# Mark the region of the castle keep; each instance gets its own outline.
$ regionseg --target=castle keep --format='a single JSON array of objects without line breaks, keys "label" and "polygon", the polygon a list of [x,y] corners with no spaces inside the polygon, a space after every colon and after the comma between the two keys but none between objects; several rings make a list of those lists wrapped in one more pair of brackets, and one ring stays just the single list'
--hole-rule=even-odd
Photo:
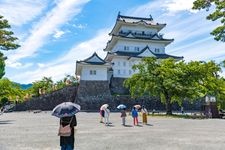
[{"label": "castle keep", "polygon": [[108,41],[104,50],[107,54],[104,59],[100,58],[95,52],[92,56],[81,61],[76,61],[76,70],[75,74],[80,77],[80,83],[77,95],[76,102],[83,104],[85,109],[95,109],[93,108],[98,107],[103,103],[111,103],[111,105],[115,105],[115,98],[112,98],[116,95],[125,95],[129,94],[129,91],[123,87],[123,81],[133,75],[135,72],[132,68],[133,65],[139,63],[143,57],[156,57],[160,61],[161,59],[172,58],[179,60],[183,59],[183,57],[168,55],[165,51],[165,47],[175,40],[173,39],[165,39],[162,34],[158,33],[166,26],[166,24],[156,23],[151,16],[147,18],[124,16],[119,13],[117,17],[116,22],[112,30],[109,34],[111,36],[111,40]]}]

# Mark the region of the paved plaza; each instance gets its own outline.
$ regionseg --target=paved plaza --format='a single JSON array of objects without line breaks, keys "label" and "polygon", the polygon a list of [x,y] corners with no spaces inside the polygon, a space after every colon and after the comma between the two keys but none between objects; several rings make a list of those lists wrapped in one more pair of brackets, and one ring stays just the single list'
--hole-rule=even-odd
[{"label": "paved plaza", "polygon": [[[109,126],[99,123],[99,113],[91,113],[79,112],[77,116],[78,125],[75,140],[75,144],[76,150],[155,150],[225,150],[225,119],[205,119],[201,120],[195,119],[182,119],[163,117],[152,117],[148,118],[149,124],[147,125],[133,126],[131,116],[127,116],[127,126],[125,127],[121,125],[120,113],[112,113],[109,121],[113,123]],[[51,112],[43,112],[39,113],[27,112],[16,112],[11,113],[6,113],[0,116],[0,150],[59,150],[59,138],[57,134],[59,119],[55,117],[51,116]]]}]

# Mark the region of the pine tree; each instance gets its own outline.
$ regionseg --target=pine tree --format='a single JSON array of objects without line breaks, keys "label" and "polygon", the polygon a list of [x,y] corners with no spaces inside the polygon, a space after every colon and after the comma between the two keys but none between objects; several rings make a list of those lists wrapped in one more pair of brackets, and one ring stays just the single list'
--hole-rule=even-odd
[{"label": "pine tree", "polygon": [[[15,41],[19,38],[13,37],[14,32],[10,31],[9,30],[11,27],[6,19],[2,18],[4,17],[0,15],[0,50],[6,50],[6,51],[15,49],[19,47],[21,45],[16,44]],[[5,63],[6,57],[4,57],[3,53],[0,52],[0,79],[4,76],[5,72]]]}]

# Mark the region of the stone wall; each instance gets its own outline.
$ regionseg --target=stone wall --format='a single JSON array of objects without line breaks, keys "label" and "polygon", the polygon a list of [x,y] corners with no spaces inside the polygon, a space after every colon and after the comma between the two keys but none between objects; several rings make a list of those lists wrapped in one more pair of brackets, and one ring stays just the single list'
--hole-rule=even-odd
[{"label": "stone wall", "polygon": [[[108,81],[80,81],[80,84],[77,86],[70,86],[60,90],[54,92],[50,94],[43,95],[24,102],[25,103],[18,104],[15,108],[16,111],[33,110],[51,110],[57,105],[63,102],[68,101],[73,101],[77,103],[81,106],[82,111],[99,111],[100,106],[106,103],[109,104],[111,111],[119,111],[115,108],[120,104],[125,104],[129,110],[136,104],[145,105],[148,110],[165,110],[165,105],[161,103],[159,98],[153,97],[147,97],[149,96],[133,99],[129,94],[125,94],[127,89],[123,90],[125,91],[116,93],[117,89],[119,92],[120,88],[115,87],[115,85],[122,85],[122,79],[116,79],[114,80],[119,82],[114,83],[114,87],[110,88]],[[202,102],[201,100],[194,103],[187,102],[183,102],[184,110],[201,110]],[[180,110],[180,106],[176,103],[172,105],[172,110]],[[113,91],[113,94],[110,93]]]},{"label": "stone wall", "polygon": [[15,108],[16,111],[34,110],[51,110],[57,105],[63,102],[70,101],[74,101],[76,96],[77,87],[75,86],[69,86],[62,89],[55,91],[50,94],[43,95],[39,97],[35,97],[31,99],[20,104],[17,104]]},{"label": "stone wall", "polygon": [[[120,104],[125,104],[127,106],[128,110],[131,110],[133,106],[138,104],[142,106],[142,105],[146,105],[144,106],[149,110],[154,110],[152,109],[161,110],[165,110],[165,105],[161,103],[159,99],[155,97],[144,97],[138,98],[134,99],[136,98],[131,98],[131,96],[127,95],[128,96],[124,95],[116,95],[118,96],[114,96],[113,98],[115,105],[116,106],[118,106]],[[116,110],[116,107],[112,108]]]},{"label": "stone wall", "polygon": [[112,77],[110,83],[110,91],[112,95],[118,94],[123,95],[127,95],[129,94],[129,90],[123,86],[123,82],[125,81],[125,78],[118,78]]},{"label": "stone wall", "polygon": [[109,104],[111,110],[114,111],[118,111],[116,107],[120,104],[125,104],[129,109],[133,107],[136,104],[144,105],[149,109],[165,110],[165,106],[161,103],[159,99],[152,97],[144,97],[136,99],[131,98],[130,94],[126,94],[130,92],[128,90],[122,87],[123,81],[126,79],[120,78],[114,78],[113,81],[113,85],[110,86],[108,82],[106,81],[80,81],[77,92],[77,96],[75,102],[82,106],[82,110],[87,111],[98,111],[101,105],[105,104],[105,103]]},{"label": "stone wall", "polygon": [[95,111],[99,109],[99,108],[102,104],[107,103],[111,105],[113,105],[113,102],[109,87],[109,82],[107,81],[80,81],[80,83],[78,87],[77,94],[75,102],[81,105],[82,109],[84,110],[88,110],[90,111],[95,110]]}]

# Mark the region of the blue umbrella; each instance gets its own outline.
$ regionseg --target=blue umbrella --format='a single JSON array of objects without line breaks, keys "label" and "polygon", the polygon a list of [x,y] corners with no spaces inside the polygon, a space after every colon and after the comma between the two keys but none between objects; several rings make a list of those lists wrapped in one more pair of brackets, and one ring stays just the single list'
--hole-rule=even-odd
[{"label": "blue umbrella", "polygon": [[123,104],[121,104],[117,106],[117,109],[123,109],[127,107]]},{"label": "blue umbrella", "polygon": [[70,102],[64,102],[60,104],[55,107],[52,112],[52,115],[60,118],[65,117],[70,117],[74,115],[78,112],[80,111],[80,105]]}]

